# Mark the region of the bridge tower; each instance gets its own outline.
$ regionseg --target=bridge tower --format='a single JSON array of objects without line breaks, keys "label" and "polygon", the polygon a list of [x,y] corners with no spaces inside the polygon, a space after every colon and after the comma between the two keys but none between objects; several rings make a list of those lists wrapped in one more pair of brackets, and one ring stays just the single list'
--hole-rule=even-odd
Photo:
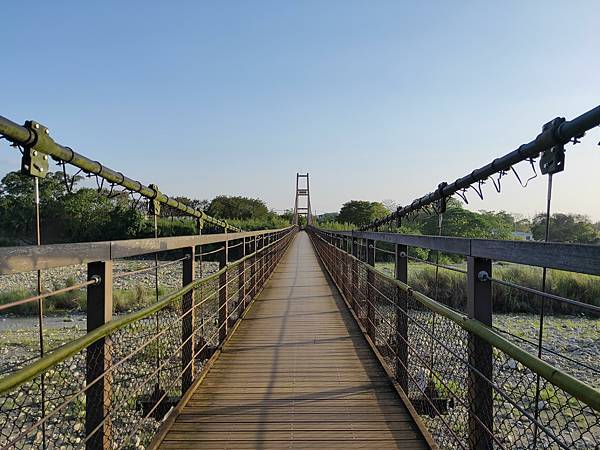
[{"label": "bridge tower", "polygon": [[[308,225],[312,225],[312,213],[310,200],[309,179],[309,173],[304,174],[296,173],[296,190],[293,222],[294,226],[299,224],[299,216],[305,216]],[[300,197],[306,197],[305,206],[301,206]],[[305,179],[305,184],[300,181]]]}]

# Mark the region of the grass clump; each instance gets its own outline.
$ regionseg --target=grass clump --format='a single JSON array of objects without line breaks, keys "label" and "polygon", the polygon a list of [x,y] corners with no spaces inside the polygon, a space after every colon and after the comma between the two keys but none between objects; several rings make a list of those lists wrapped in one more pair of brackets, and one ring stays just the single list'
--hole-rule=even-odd
[{"label": "grass clump", "polygon": [[[131,289],[117,289],[113,291],[113,304],[115,313],[122,313],[142,308],[156,302],[156,294],[154,288],[146,288],[140,284]],[[87,312],[87,297],[85,289],[78,289],[48,297],[43,300],[44,314],[75,312]],[[0,305],[7,304],[36,295],[35,291],[24,289],[18,289],[0,294]],[[32,316],[38,314],[38,301],[34,301],[15,306],[2,312],[6,314],[13,314],[17,316]],[[76,279],[69,277],[62,285],[54,284],[54,290],[77,285]],[[159,287],[158,293],[160,297],[165,294],[165,288]]]},{"label": "grass clump", "polygon": [[[81,301],[86,297],[86,294],[79,289],[74,290],[59,294],[53,295],[46,300],[48,307],[55,311],[63,311],[86,310],[86,303]],[[54,290],[76,286],[77,282],[73,277],[68,277],[65,281],[63,286],[55,282],[54,286]]]},{"label": "grass clump", "polygon": [[[113,291],[113,305],[115,313],[123,313],[148,306],[156,302],[156,294],[154,288],[145,288],[138,283],[134,288],[125,290],[119,289]],[[165,294],[165,289],[159,286],[158,295],[161,296]]]},{"label": "grass clump", "polygon": [[[25,289],[18,289],[0,294],[0,305],[4,305],[10,303],[30,297],[36,294],[33,291]],[[2,313],[8,313],[20,316],[36,315],[38,311],[38,302],[34,301],[12,307],[6,310],[2,311]]]}]

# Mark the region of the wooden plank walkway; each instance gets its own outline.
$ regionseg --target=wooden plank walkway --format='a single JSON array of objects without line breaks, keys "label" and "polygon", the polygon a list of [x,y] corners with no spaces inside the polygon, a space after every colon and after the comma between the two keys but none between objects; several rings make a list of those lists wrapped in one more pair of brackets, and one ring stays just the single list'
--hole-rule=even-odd
[{"label": "wooden plank walkway", "polygon": [[325,275],[306,233],[301,232],[296,237],[267,285],[219,357],[203,382],[197,389],[160,444],[162,449],[217,448],[235,449],[240,448],[273,449],[294,448],[395,448],[408,449],[427,448],[424,440],[334,286]]}]

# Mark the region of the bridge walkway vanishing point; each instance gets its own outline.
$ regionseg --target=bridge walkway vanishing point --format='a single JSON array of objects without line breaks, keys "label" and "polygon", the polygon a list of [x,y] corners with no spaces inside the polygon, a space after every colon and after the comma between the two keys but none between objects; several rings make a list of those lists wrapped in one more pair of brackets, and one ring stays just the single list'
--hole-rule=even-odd
[{"label": "bridge walkway vanishing point", "polygon": [[206,376],[177,417],[160,444],[161,449],[208,448],[427,448],[426,442],[339,294],[322,267],[306,233],[301,231],[296,237],[266,286]]}]

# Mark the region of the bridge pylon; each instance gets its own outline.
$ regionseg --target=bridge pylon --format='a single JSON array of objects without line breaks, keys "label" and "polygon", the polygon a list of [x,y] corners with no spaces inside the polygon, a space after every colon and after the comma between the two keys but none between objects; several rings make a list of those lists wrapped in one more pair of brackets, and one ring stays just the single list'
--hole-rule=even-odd
[{"label": "bridge pylon", "polygon": [[[299,225],[299,217],[302,216],[306,217],[307,224],[312,225],[312,214],[310,198],[309,177],[309,173],[304,174],[298,173],[296,175],[296,189],[293,222],[294,225]],[[305,206],[301,206],[300,197],[306,197]],[[306,179],[305,184],[300,181]]]}]

